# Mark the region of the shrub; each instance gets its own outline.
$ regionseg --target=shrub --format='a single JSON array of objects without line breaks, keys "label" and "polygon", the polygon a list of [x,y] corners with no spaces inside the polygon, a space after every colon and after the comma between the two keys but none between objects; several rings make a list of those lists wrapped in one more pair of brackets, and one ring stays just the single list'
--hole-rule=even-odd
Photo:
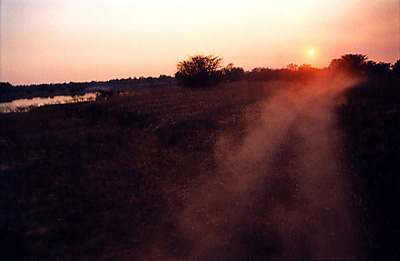
[{"label": "shrub", "polygon": [[187,60],[179,62],[177,66],[177,71],[175,75],[179,85],[187,86],[192,87],[200,87],[211,86],[216,85],[222,82],[223,76],[222,78],[221,63],[222,59],[220,57],[212,55],[207,56],[201,55],[196,55],[191,57]]}]

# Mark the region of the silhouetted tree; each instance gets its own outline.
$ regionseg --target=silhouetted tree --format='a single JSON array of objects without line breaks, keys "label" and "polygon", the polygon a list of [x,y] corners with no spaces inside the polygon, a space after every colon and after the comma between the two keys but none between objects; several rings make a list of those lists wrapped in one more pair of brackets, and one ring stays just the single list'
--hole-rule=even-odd
[{"label": "silhouetted tree", "polygon": [[9,82],[0,82],[0,94],[7,93],[11,91],[13,87]]},{"label": "silhouetted tree", "polygon": [[390,77],[391,72],[392,74],[391,68],[390,70],[391,65],[390,63],[380,62],[378,63],[377,63],[371,68],[372,70],[368,72],[370,74],[376,76]]},{"label": "silhouetted tree", "polygon": [[255,68],[251,71],[246,73],[246,79],[249,81],[270,81],[275,80],[279,77],[278,76],[277,70],[275,70],[268,68]]},{"label": "silhouetted tree", "polygon": [[299,67],[297,64],[291,63],[287,65],[286,69],[290,70],[291,71],[296,71],[300,68]]},{"label": "silhouetted tree", "polygon": [[187,60],[179,62],[177,66],[177,71],[175,75],[176,79],[178,80],[178,84],[186,86],[195,87],[200,87],[216,85],[222,82],[222,75],[221,64],[222,60],[220,57],[212,55],[205,56],[203,55],[196,55],[191,57]]},{"label": "silhouetted tree", "polygon": [[346,54],[342,56],[341,57],[341,58],[332,60],[329,66],[330,69],[335,69],[349,72],[354,73],[361,73],[365,72],[365,70],[366,62],[368,58],[366,55],[360,54]]},{"label": "silhouetted tree", "polygon": [[318,69],[314,68],[309,64],[304,64],[300,66],[299,65],[297,72],[296,70],[296,75],[295,79],[301,81],[307,81],[311,80],[315,77],[318,72]]},{"label": "silhouetted tree", "polygon": [[392,65],[392,69],[393,73],[395,76],[396,77],[400,77],[400,59],[398,60]]},{"label": "silhouetted tree", "polygon": [[224,81],[229,82],[231,82],[240,81],[244,79],[244,75],[245,73],[243,68],[239,67],[233,67],[235,66],[231,63],[227,65],[222,71],[224,77]]}]

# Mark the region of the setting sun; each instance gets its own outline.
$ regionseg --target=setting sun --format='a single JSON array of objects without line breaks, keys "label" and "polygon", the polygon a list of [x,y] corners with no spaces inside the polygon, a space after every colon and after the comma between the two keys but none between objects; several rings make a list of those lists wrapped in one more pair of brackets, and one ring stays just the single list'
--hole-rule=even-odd
[{"label": "setting sun", "polygon": [[363,53],[373,60],[393,63],[398,59],[399,49],[398,25],[399,21],[397,0],[378,1],[374,0],[353,1],[339,0],[320,1],[308,0],[265,1],[225,0],[186,1],[182,0],[164,1],[160,0],[140,1],[118,0],[114,1],[98,0],[0,0],[0,65],[0,81],[16,84],[79,82],[145,76],[174,75],[177,62],[192,54],[217,54],[227,61],[248,70],[258,67],[279,68],[291,63],[300,64],[312,62],[315,67],[326,67],[332,58],[347,53]]}]

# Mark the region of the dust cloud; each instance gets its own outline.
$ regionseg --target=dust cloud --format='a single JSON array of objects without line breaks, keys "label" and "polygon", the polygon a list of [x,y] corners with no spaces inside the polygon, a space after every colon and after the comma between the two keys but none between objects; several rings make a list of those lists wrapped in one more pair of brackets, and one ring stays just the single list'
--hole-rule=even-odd
[{"label": "dust cloud", "polygon": [[[249,116],[247,134],[234,149],[231,145],[232,140],[223,134],[215,148],[215,157],[218,164],[218,171],[204,181],[188,195],[183,210],[174,217],[177,232],[188,247],[180,257],[186,260],[291,259],[360,259],[365,258],[362,247],[363,233],[350,207],[352,192],[347,176],[348,172],[341,160],[341,135],[337,128],[334,110],[338,103],[343,103],[341,93],[359,80],[344,75],[316,80],[308,83],[285,83],[280,90],[263,102],[261,116],[255,120]],[[179,259],[158,249],[150,259]]]}]

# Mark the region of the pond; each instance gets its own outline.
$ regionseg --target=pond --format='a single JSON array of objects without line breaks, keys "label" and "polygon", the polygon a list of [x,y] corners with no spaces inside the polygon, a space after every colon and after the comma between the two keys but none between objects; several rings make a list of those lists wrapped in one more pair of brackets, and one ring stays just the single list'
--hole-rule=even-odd
[{"label": "pond", "polygon": [[15,100],[11,102],[0,103],[0,113],[20,112],[24,112],[28,111],[33,108],[42,106],[47,105],[62,104],[82,102],[89,101],[94,101],[99,93],[95,93],[87,93],[83,95],[69,96],[57,96],[45,98],[37,97],[30,99],[21,99]]}]

